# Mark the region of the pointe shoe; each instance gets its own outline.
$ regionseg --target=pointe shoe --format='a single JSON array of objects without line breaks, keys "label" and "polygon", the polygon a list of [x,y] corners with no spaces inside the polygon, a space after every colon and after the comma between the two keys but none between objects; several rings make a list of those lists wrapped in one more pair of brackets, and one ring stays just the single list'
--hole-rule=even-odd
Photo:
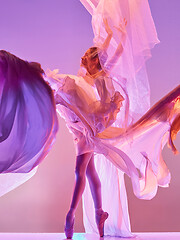
[{"label": "pointe shoe", "polygon": [[67,228],[65,225],[64,231],[67,239],[72,239],[74,230],[74,218],[72,224],[70,227]]},{"label": "pointe shoe", "polygon": [[102,211],[100,214],[96,214],[96,222],[100,237],[103,237],[104,235],[104,224],[106,219],[108,218],[109,214],[106,212]]}]

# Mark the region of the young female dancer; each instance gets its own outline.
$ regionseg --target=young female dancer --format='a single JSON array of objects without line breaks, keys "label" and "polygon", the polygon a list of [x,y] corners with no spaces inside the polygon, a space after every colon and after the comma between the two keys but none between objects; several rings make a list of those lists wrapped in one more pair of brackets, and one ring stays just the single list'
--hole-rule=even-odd
[{"label": "young female dancer", "polygon": [[[153,154],[151,150],[146,143],[155,138],[160,144],[159,149],[161,149],[161,142],[165,140],[165,134],[170,129],[173,134],[178,131],[179,126],[177,124],[179,117],[179,101],[180,87],[176,89],[153,107],[141,118],[135,123],[127,127],[126,116],[129,106],[126,102],[124,106],[125,110],[124,127],[119,128],[111,125],[116,122],[117,114],[121,114],[121,107],[127,94],[122,86],[123,97],[119,91],[115,91],[113,84],[114,80],[111,75],[112,70],[123,51],[123,45],[125,44],[126,36],[125,26],[127,22],[123,20],[118,29],[121,33],[122,42],[118,46],[112,58],[108,61],[106,51],[109,46],[112,36],[112,32],[106,20],[104,20],[107,37],[103,44],[99,47],[93,47],[87,50],[82,59],[81,63],[87,72],[83,76],[77,77],[69,75],[58,74],[55,72],[49,72],[48,77],[51,85],[56,85],[55,89],[55,94],[56,104],[60,104],[59,111],[66,121],[68,127],[73,134],[75,139],[77,152],[76,165],[76,182],[70,209],[66,217],[65,233],[68,239],[73,237],[74,216],[76,209],[85,188],[86,176],[87,176],[94,203],[96,223],[100,236],[104,236],[104,222],[108,217],[108,213],[103,211],[102,207],[101,190],[101,183],[97,174],[94,163],[94,152],[102,154],[108,159],[117,167],[131,178],[134,192],[137,197],[149,199],[155,195],[158,185],[166,185],[169,180],[169,172],[158,151]],[[143,145],[139,144],[144,140],[145,150]],[[171,123],[168,127],[166,122]],[[174,147],[170,139],[171,146]],[[154,131],[158,132],[158,138],[156,133]],[[158,130],[161,129],[161,134]],[[140,171],[140,176],[138,170]]]},{"label": "young female dancer", "polygon": [[[88,122],[93,130],[93,135],[95,135],[99,132],[108,127],[116,120],[116,116],[120,109],[123,99],[122,95],[118,92],[115,92],[112,81],[109,74],[101,64],[98,56],[106,53],[108,47],[112,37],[112,32],[108,24],[106,19],[104,19],[104,23],[107,34],[107,37],[104,43],[100,49],[96,47],[92,47],[88,49],[82,58],[81,64],[87,71],[83,79],[87,84],[89,89],[93,92],[97,91],[97,100],[91,99],[91,102],[86,102],[86,98],[91,96],[84,96],[89,93],[85,93],[81,100],[77,90],[71,90],[71,94],[76,91],[73,100],[83,114],[91,118]],[[69,123],[69,127],[74,134],[77,144],[76,171],[75,169],[76,177],[76,182],[70,209],[66,218],[66,222],[65,231],[67,238],[72,238],[75,212],[82,195],[85,187],[86,177],[87,176],[91,190],[92,195],[94,202],[96,221],[99,233],[101,237],[104,235],[104,221],[108,218],[108,213],[102,210],[101,185],[94,163],[94,145],[88,142],[88,135],[86,132],[86,127],[82,127],[81,120],[76,118],[72,120],[72,115],[67,113],[65,119]],[[126,20],[123,20],[118,29],[122,35],[122,40],[124,43],[126,35],[125,26],[127,24]],[[111,60],[111,64],[116,62],[116,60],[121,54],[123,50],[122,44],[120,43],[117,48],[116,52]],[[71,79],[66,79],[68,86]],[[58,94],[57,92],[56,103],[58,103]],[[63,105],[67,108],[66,104]]]},{"label": "young female dancer", "polygon": [[[65,229],[67,237],[71,237],[73,233],[74,212],[84,189],[85,173],[88,177],[96,211],[96,220],[100,235],[103,235],[104,220],[109,220],[111,216],[101,209],[108,209],[101,206],[101,190],[100,183],[95,170],[93,158],[93,152],[99,153],[105,157],[119,169],[131,178],[134,192],[137,197],[149,199],[156,194],[157,186],[166,186],[170,179],[168,170],[162,159],[160,150],[168,140],[174,152],[176,151],[172,140],[180,128],[180,109],[179,105],[180,90],[179,86],[161,100],[137,121],[144,111],[143,107],[146,101],[145,81],[142,81],[142,73],[141,68],[144,63],[142,56],[147,57],[146,44],[140,49],[142,39],[146,42],[143,33],[150,28],[141,27],[145,23],[150,23],[150,21],[143,21],[137,24],[137,29],[132,28],[138,19],[140,22],[139,14],[136,20],[137,4],[143,11],[140,16],[148,17],[148,9],[144,10],[142,6],[148,3],[144,1],[131,1],[128,9],[124,5],[129,1],[121,1],[122,9],[118,8],[120,1],[113,0],[108,6],[109,1],[101,1],[92,1],[91,7],[95,4],[100,8],[93,12],[96,18],[94,22],[96,36],[99,40],[94,47],[88,50],[82,60],[82,64],[86,70],[85,75],[78,77],[67,75],[49,74],[49,81],[52,86],[56,84],[54,93],[56,102],[61,114],[65,117],[68,127],[74,135],[77,146],[77,164],[76,168],[77,180],[71,208],[68,214]],[[57,122],[54,101],[51,90],[43,78],[43,72],[39,65],[26,62],[2,50],[0,57],[1,101],[0,109],[1,133],[1,143],[0,147],[1,157],[1,173],[14,173],[13,183],[17,183],[23,174],[31,176],[33,168],[39,164],[49,150],[57,129]],[[119,11],[117,16],[121,16],[121,11],[125,11],[130,9],[128,17],[127,33],[115,33],[113,26],[114,22],[118,29],[119,19],[113,12]],[[115,195],[109,189],[119,193],[119,189],[114,188],[114,171],[111,178],[109,168],[107,174],[104,178],[108,179],[110,183],[106,190],[111,197],[110,205]],[[111,28],[106,31],[107,39],[103,45],[104,33],[97,26],[109,28],[107,22],[100,24],[99,16],[108,20]],[[107,12],[111,11],[111,17],[101,12],[102,5]],[[122,229],[122,219],[118,219],[118,229]],[[115,53],[112,58],[111,49],[115,49]],[[85,211],[92,206],[86,204]],[[114,208],[117,216],[117,206],[113,205]],[[126,236],[125,232],[121,231],[121,236]],[[133,46],[131,50],[130,39]],[[115,74],[120,71],[120,76]],[[141,31],[137,35],[139,27]],[[20,179],[21,183],[25,180]]]}]

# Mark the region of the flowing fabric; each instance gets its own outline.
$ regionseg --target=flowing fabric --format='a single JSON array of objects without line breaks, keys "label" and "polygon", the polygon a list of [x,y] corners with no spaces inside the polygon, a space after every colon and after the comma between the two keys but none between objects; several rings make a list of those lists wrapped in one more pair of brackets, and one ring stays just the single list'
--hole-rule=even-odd
[{"label": "flowing fabric", "polygon": [[[121,128],[108,125],[112,116],[116,117],[116,113],[109,102],[103,102],[96,97],[96,89],[88,84],[84,78],[71,75],[58,74],[56,71],[47,73],[49,82],[53,86],[57,103],[60,103],[59,110],[61,116],[65,118],[69,130],[73,133],[78,155],[88,152],[96,152],[96,167],[102,183],[103,207],[105,210],[110,211],[110,217],[107,221],[105,233],[112,235],[118,235],[126,237],[131,236],[127,206],[126,193],[124,184],[123,173],[126,173],[131,179],[134,193],[138,198],[145,199],[151,199],[155,196],[158,186],[167,187],[170,181],[170,173],[161,155],[161,150],[168,141],[173,150],[176,151],[175,147],[172,142],[172,135],[174,139],[179,129],[180,105],[180,85],[175,89],[162,99],[155,105],[135,123],[126,128]],[[86,186],[83,205],[84,207],[86,232],[96,231],[93,216],[94,218],[93,204],[89,186]],[[96,104],[101,103],[98,110]],[[106,158],[111,162],[105,161]],[[107,115],[107,107],[109,111]],[[105,156],[102,159],[101,155]],[[103,108],[104,114],[102,112]]]},{"label": "flowing fabric", "polygon": [[[124,178],[124,172],[131,178],[134,194],[139,198],[146,199],[150,199],[154,197],[157,191],[158,186],[168,187],[170,179],[170,174],[161,154],[162,149],[168,141],[173,151],[177,151],[172,141],[180,128],[179,124],[180,112],[180,86],[179,86],[162,99],[145,114],[149,107],[149,86],[145,66],[146,59],[151,56],[150,50],[155,44],[159,42],[149,8],[148,2],[143,0],[129,0],[124,1],[118,0],[111,1],[107,0],[80,0],[92,16],[92,24],[95,36],[94,41],[95,45],[100,49],[106,37],[106,33],[104,28],[103,19],[106,18],[113,32],[113,37],[105,55],[99,51],[99,58],[105,72],[111,70],[109,76],[98,76],[94,79],[95,87],[88,84],[86,80],[87,76],[80,71],[80,77],[58,74],[58,70],[50,71],[47,74],[50,85],[54,88],[56,101],[59,103],[58,110],[61,116],[65,118],[69,130],[73,133],[75,142],[77,147],[77,154],[82,154],[91,151],[95,152],[96,168],[98,172],[102,185],[103,209],[109,213],[109,217],[106,222],[105,227],[105,234],[119,236],[127,237],[131,236]],[[83,219],[86,232],[97,232],[93,207],[93,202],[88,183],[83,196]],[[123,48],[123,53],[115,63],[110,61],[121,39],[120,33],[115,30],[122,18],[127,18],[127,38]],[[103,95],[98,88],[98,82],[105,84],[110,98],[112,99],[115,91],[120,92],[121,96],[122,105],[118,114],[111,101],[106,98],[106,101],[103,100]],[[112,85],[115,87],[113,92],[112,89]]]},{"label": "flowing fabric", "polygon": [[[127,90],[130,103],[129,116],[131,116],[131,121],[135,121],[146,112],[149,107],[149,86],[145,66],[145,62],[151,55],[150,49],[159,42],[156,31],[147,0],[112,0],[114,1],[106,0],[81,0],[82,3],[90,13],[92,16],[92,26],[94,33],[94,44],[100,48],[105,39],[107,34],[102,20],[106,18],[113,32],[113,36],[107,51],[107,59],[108,65],[112,64],[111,74],[114,80],[114,85],[117,78],[117,83],[115,87],[118,90],[118,84],[125,85]],[[122,40],[123,48],[123,54],[117,59],[116,63],[110,61],[118,45],[121,41],[122,36],[117,29],[120,23],[124,17],[127,21],[126,29],[127,35],[125,43]],[[126,79],[124,84],[121,79]],[[121,115],[124,122],[124,116]],[[102,62],[104,61],[102,55]]]},{"label": "flowing fabric", "polygon": [[5,51],[0,51],[0,174],[0,195],[2,195],[18,186],[30,178],[36,172],[37,166],[45,157],[50,149],[58,129],[58,125],[54,100],[52,91],[48,85],[44,80],[42,76],[43,72],[39,64],[26,62]]},{"label": "flowing fabric", "polygon": [[[106,33],[103,24],[103,18],[106,18],[113,32],[113,36],[105,57],[102,50],[99,54],[100,61],[107,75],[97,75],[94,79],[94,86],[88,83],[85,75],[78,76],[58,74],[58,70],[47,72],[47,79],[54,93],[44,80],[42,70],[38,64],[26,62],[4,51],[0,51],[0,155],[0,171],[3,184],[1,188],[1,195],[27,180],[35,173],[37,166],[45,157],[51,147],[58,128],[53,93],[60,115],[65,118],[68,127],[73,135],[78,155],[88,152],[95,152],[96,167],[102,184],[103,209],[110,213],[105,226],[105,234],[126,237],[132,236],[130,227],[124,179],[124,173],[131,178],[134,193],[138,198],[150,199],[155,196],[158,186],[168,187],[170,179],[170,174],[161,154],[162,149],[167,142],[174,152],[177,152],[173,142],[177,133],[180,129],[180,85],[147,111],[149,107],[149,87],[145,67],[145,61],[150,55],[150,50],[158,41],[147,0],[80,0],[92,15],[92,23],[95,37],[93,42],[100,49],[106,37]],[[86,232],[97,232],[93,208],[93,203],[88,184],[83,196],[83,212],[84,224]],[[121,36],[117,30],[120,21],[124,16],[127,20],[127,36],[126,41],[123,45],[123,53],[114,64],[111,60],[113,53],[121,40]]]},{"label": "flowing fabric", "polygon": [[[147,111],[150,105],[150,100],[149,85],[146,72],[145,64],[145,60],[151,56],[150,50],[155,44],[159,42],[147,0],[115,0],[111,1],[105,0],[81,0],[82,3],[92,16],[92,25],[94,33],[94,41],[95,45],[101,47],[102,44],[106,37],[106,32],[104,28],[103,19],[106,18],[113,32],[113,37],[107,51],[108,60],[107,61],[111,59],[117,46],[121,40],[121,36],[116,28],[124,17],[127,21],[126,29],[127,33],[126,43],[123,46],[123,52],[121,56],[113,67],[111,74],[113,77],[113,83],[116,90],[120,91],[125,99],[125,103],[117,117],[117,120],[114,125],[123,128],[125,128],[134,122]],[[125,188],[124,184],[123,173],[112,164],[110,165],[107,160],[103,155],[96,155],[96,167],[101,179],[103,196],[103,208],[109,212],[109,218],[105,227],[105,234],[125,236],[130,236],[130,227]],[[83,216],[85,228],[87,232],[96,232],[96,227],[94,224],[94,211],[88,211],[89,207],[93,204],[90,195],[90,190],[87,185],[83,198]],[[134,150],[129,142],[128,147],[125,143],[125,149],[128,154]],[[107,175],[111,184],[107,184]],[[104,61],[102,56],[102,63]],[[111,198],[111,204],[109,204]]]}]

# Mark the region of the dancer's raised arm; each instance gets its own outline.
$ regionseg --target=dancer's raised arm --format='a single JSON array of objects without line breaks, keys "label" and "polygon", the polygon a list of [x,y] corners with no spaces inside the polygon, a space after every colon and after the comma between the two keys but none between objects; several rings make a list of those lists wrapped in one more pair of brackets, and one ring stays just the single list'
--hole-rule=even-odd
[{"label": "dancer's raised arm", "polygon": [[[118,27],[114,27],[121,33],[121,40],[114,54],[111,59],[110,59],[106,65],[106,66],[109,71],[113,68],[116,63],[118,59],[121,55],[123,51],[123,47],[125,43],[126,39],[126,30],[127,20],[124,18],[120,23]],[[106,40],[105,41],[106,43]]]},{"label": "dancer's raised arm", "polygon": [[105,28],[106,31],[108,35],[107,36],[102,46],[102,48],[105,52],[108,48],[113,35],[113,32],[110,27],[106,18],[104,18],[103,21]]}]

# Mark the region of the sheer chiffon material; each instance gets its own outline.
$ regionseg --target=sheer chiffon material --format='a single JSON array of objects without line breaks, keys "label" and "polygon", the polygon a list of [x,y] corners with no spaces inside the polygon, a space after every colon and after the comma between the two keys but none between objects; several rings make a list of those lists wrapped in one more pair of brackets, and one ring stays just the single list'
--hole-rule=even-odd
[{"label": "sheer chiffon material", "polygon": [[[179,129],[179,87],[160,101],[153,107],[141,118],[140,117],[149,109],[149,86],[145,66],[146,59],[151,56],[150,50],[155,44],[159,42],[149,8],[148,2],[143,0],[135,1],[82,0],[83,5],[85,6],[92,16],[92,24],[95,36],[94,41],[95,45],[100,49],[99,56],[104,71],[109,73],[114,85],[114,91],[119,91],[123,98],[122,105],[118,114],[109,106],[109,112],[114,116],[113,127],[108,125],[109,117],[106,112],[102,112],[99,107],[99,113],[96,108],[98,100],[103,104],[95,88],[87,84],[85,75],[82,70],[79,78],[72,76],[64,76],[51,73],[52,83],[54,78],[62,84],[57,83],[56,89],[59,102],[63,105],[60,110],[61,115],[63,115],[70,130],[74,134],[77,147],[77,154],[81,154],[91,150],[97,153],[95,157],[96,161],[96,167],[102,183],[103,209],[109,212],[109,217],[105,226],[105,234],[127,237],[131,236],[126,194],[124,183],[123,173],[125,173],[131,178],[134,193],[138,198],[149,199],[155,196],[158,186],[168,186],[170,179],[170,174],[168,169],[161,156],[161,151],[168,140],[174,152],[177,151],[174,146],[172,140]],[[83,197],[83,214],[84,224],[86,232],[97,232],[94,219],[93,203],[89,187],[87,184]],[[127,37],[126,41],[123,45],[123,53],[115,62],[111,61],[114,53],[118,45],[121,40],[121,36],[117,29],[122,18],[127,18]],[[102,44],[106,38],[106,34],[103,22],[105,17],[113,31],[113,38],[105,54],[103,53]],[[112,89],[106,84],[107,89],[110,93]],[[103,82],[107,82],[105,78]]]},{"label": "sheer chiffon material", "polygon": [[[84,75],[78,76],[59,74],[57,70],[47,72],[47,79],[54,93],[43,79],[41,68],[37,64],[24,61],[4,51],[0,51],[0,169],[3,185],[0,191],[1,195],[19,185],[31,177],[35,172],[38,164],[43,160],[50,149],[55,137],[58,127],[54,99],[58,105],[57,109],[61,116],[65,118],[68,128],[73,134],[77,149],[77,155],[92,151],[96,153],[95,158],[95,163],[102,185],[103,209],[109,213],[109,217],[105,226],[105,234],[126,237],[131,236],[124,178],[124,172],[131,178],[134,193],[138,198],[149,199],[155,196],[158,186],[168,187],[170,179],[170,174],[161,154],[162,149],[167,142],[176,154],[177,150],[172,142],[180,128],[180,85],[162,99],[146,113],[149,107],[149,87],[144,62],[150,55],[150,50],[158,41],[156,32],[147,1],[143,0],[116,0],[112,1],[106,0],[80,0],[92,15],[92,23],[95,37],[94,41],[101,51],[99,56],[106,75],[101,75],[94,78],[94,86],[90,85]],[[83,195],[83,212],[84,224],[86,232],[97,232],[93,208],[93,203],[88,184]],[[121,36],[114,26],[118,28],[120,20],[125,17],[127,21],[127,38],[123,48],[123,52],[116,62],[111,61],[114,51],[121,40]],[[108,22],[113,30],[113,38],[107,50],[107,57],[104,61],[101,47],[106,35],[103,23],[103,18],[107,18]],[[116,92],[119,92],[118,101],[114,100]]]},{"label": "sheer chiffon material", "polygon": [[50,149],[55,137],[58,127],[57,119],[53,95],[51,89],[42,77],[42,70],[37,63],[29,63],[20,59],[9,53],[4,51],[0,51],[0,170],[1,174],[0,176],[1,182],[0,195],[2,195],[10,190],[11,190],[30,178],[36,171],[36,166],[43,160]]},{"label": "sheer chiffon material", "polygon": [[[97,153],[96,158],[96,167],[99,175],[102,182],[103,204],[104,209],[111,212],[105,228],[105,233],[110,235],[131,236],[127,205],[126,195],[123,177],[124,172],[131,178],[134,193],[138,198],[145,199],[150,199],[154,197],[157,191],[158,186],[168,187],[170,179],[170,173],[161,155],[161,150],[170,138],[169,144],[173,147],[170,131],[171,128],[174,134],[178,132],[180,125],[176,123],[180,113],[180,85],[175,89],[162,99],[155,105],[135,123],[125,128],[120,128],[115,126],[110,126],[106,127],[109,119],[105,112],[97,111],[96,106],[97,99],[94,87],[90,86],[83,77],[57,74],[57,70],[48,74],[50,83],[58,81],[54,89],[56,96],[56,101],[61,103],[59,111],[66,121],[68,127],[74,135],[77,148],[77,154],[81,154],[91,151]],[[88,232],[97,231],[94,222],[94,212],[92,208],[93,204],[89,186],[86,187],[83,204],[85,213],[84,218],[86,230]],[[115,115],[113,119],[116,119],[116,114],[112,107],[109,104],[109,111]],[[108,103],[101,102],[100,110],[105,109],[101,106]],[[108,163],[105,158],[112,162]],[[112,208],[110,202],[114,203]],[[99,125],[104,126],[99,129]],[[94,118],[90,117],[94,114]]]},{"label": "sheer chiffon material", "polygon": [[[118,91],[118,84],[122,85],[122,79],[124,79],[130,103],[129,112],[129,121],[135,121],[146,112],[150,105],[149,102],[149,85],[146,72],[145,62],[151,55],[150,49],[159,42],[156,31],[147,0],[115,0],[111,1],[107,0],[81,0],[82,3],[90,13],[92,16],[92,26],[94,33],[94,44],[100,48],[103,52],[102,45],[107,35],[103,21],[103,19],[107,19],[109,25],[113,33],[113,35],[109,46],[107,50],[106,60],[104,60],[104,54],[100,55],[100,59],[103,67],[105,61],[106,68],[111,68],[111,74],[114,79],[114,84],[116,79],[116,88]],[[122,41],[122,34],[117,30],[124,17],[127,21],[126,32],[126,41]],[[120,41],[123,46],[123,51],[120,57],[117,57],[116,62],[111,60]]]},{"label": "sheer chiffon material", "polygon": [[[103,23],[103,19],[107,19],[113,33],[113,37],[104,57],[104,53],[100,55],[101,65],[105,64],[107,68],[111,69],[111,76],[113,76],[113,82],[115,89],[121,93],[125,100],[119,114],[117,116],[117,120],[113,125],[125,129],[136,121],[149,109],[150,103],[150,97],[149,85],[146,72],[145,62],[151,55],[150,50],[155,44],[159,42],[154,24],[149,7],[148,1],[140,0],[116,0],[112,1],[104,0],[81,0],[82,3],[92,16],[92,25],[94,33],[94,42],[100,49],[107,35]],[[113,165],[108,165],[106,157],[101,154],[96,162],[96,167],[101,177],[102,187],[104,186],[103,197],[103,202],[104,208],[112,218],[109,218],[105,227],[105,233],[111,235],[130,236],[130,228],[126,196],[126,192],[123,177],[123,173]],[[94,215],[88,210],[89,206],[93,204],[92,199],[89,197],[90,193],[87,186],[84,196],[84,223],[86,231],[91,232],[96,232],[96,228],[93,224]],[[124,137],[119,145],[120,150],[124,145],[124,149],[127,154],[131,154],[131,159],[133,162],[136,158],[136,154],[132,154],[135,148],[137,153],[138,151],[134,144],[132,149],[132,143],[135,143],[132,138],[127,141]],[[117,29],[124,18],[127,20],[126,33],[126,42],[121,41],[123,37]],[[111,60],[120,41],[123,46],[123,51],[121,56],[115,62]],[[123,131],[110,129],[102,134],[111,137],[115,133]],[[112,159],[114,159],[113,163],[117,166],[116,158],[119,159],[109,145],[109,152],[111,152]],[[113,199],[110,196],[114,196],[112,204],[109,204],[109,199]],[[107,184],[106,178],[110,179],[111,185]],[[105,171],[104,166],[108,166]],[[143,151],[146,147],[144,144]],[[118,209],[116,213],[114,209]],[[100,162],[99,158],[103,159]]]}]

